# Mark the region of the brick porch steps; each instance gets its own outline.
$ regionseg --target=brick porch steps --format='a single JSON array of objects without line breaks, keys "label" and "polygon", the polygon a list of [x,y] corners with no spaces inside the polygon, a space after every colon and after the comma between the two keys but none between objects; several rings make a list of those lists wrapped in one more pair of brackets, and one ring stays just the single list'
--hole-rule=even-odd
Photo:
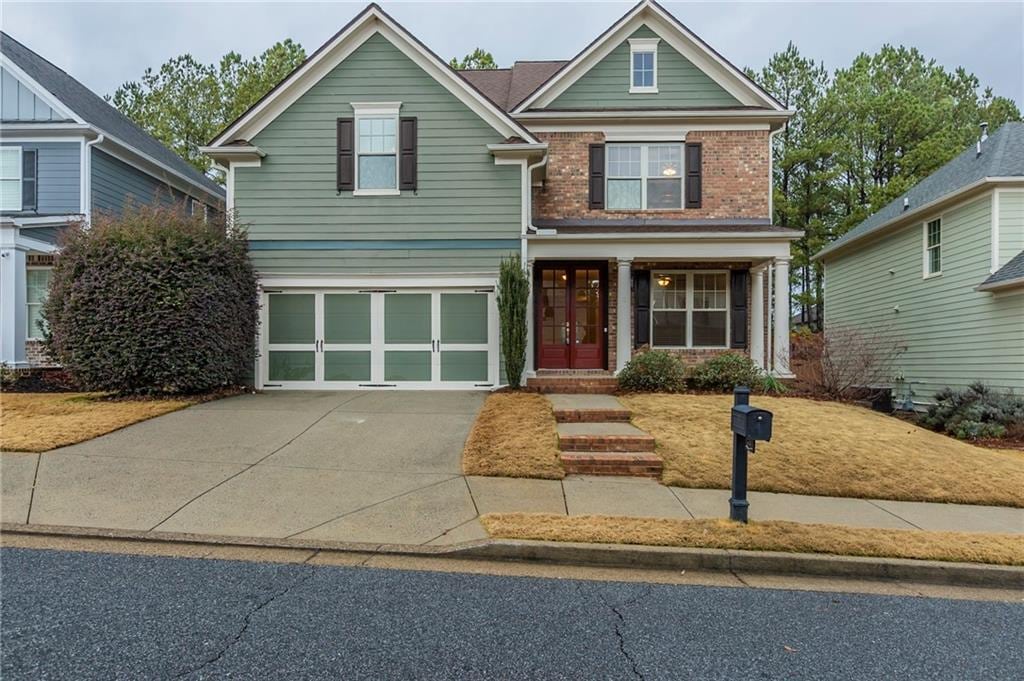
[{"label": "brick porch steps", "polygon": [[538,376],[527,379],[526,387],[536,392],[547,394],[599,394],[612,395],[618,390],[618,383],[616,378],[608,376],[585,377],[581,376]]},{"label": "brick porch steps", "polygon": [[660,478],[663,467],[662,459],[653,453],[645,452],[564,452],[559,456],[566,473],[571,474],[626,476]]},{"label": "brick porch steps", "polygon": [[632,413],[612,396],[600,394],[596,395],[579,394],[573,395],[553,394],[548,396],[552,404],[556,421],[563,423],[600,423],[605,422],[628,423]]},{"label": "brick porch steps", "polygon": [[561,423],[557,426],[560,449],[564,452],[653,452],[655,448],[655,440],[653,436],[628,423]]}]

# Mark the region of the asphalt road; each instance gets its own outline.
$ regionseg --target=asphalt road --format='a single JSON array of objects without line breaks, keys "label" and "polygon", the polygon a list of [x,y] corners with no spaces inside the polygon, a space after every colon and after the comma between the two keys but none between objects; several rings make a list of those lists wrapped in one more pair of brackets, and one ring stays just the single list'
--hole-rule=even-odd
[{"label": "asphalt road", "polygon": [[74,678],[427,678],[662,679],[883,678],[1018,679],[1024,666],[1024,604],[757,589],[585,581],[32,550],[8,548],[1,551],[2,679]]}]

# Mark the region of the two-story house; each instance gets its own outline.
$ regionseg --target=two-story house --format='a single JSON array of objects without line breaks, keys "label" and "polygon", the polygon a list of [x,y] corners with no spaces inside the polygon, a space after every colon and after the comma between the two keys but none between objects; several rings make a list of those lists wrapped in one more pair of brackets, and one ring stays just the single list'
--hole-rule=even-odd
[{"label": "two-story house", "polygon": [[491,387],[501,384],[495,290],[498,264],[511,253],[520,253],[533,281],[528,375],[535,383],[562,375],[611,376],[642,348],[666,348],[694,361],[725,351],[748,353],[765,369],[788,376],[790,242],[797,234],[772,225],[771,139],[792,114],[656,3],[644,0],[569,61],[519,62],[507,69],[456,72],[377,6],[370,5],[204,149],[226,171],[228,206],[248,228],[251,252],[261,278],[263,310],[258,388]]},{"label": "two-story house", "polygon": [[68,74],[5,33],[0,33],[0,362],[15,368],[48,363],[39,343],[42,333],[40,310],[48,289],[51,266],[59,250],[59,234],[72,223],[87,222],[98,213],[117,214],[130,202],[138,204],[181,202],[191,210],[224,210],[224,189],[177,156]]},{"label": "two-story house", "polygon": [[846,329],[867,333],[872,340],[893,345],[897,355],[888,369],[899,403],[908,408],[923,408],[944,387],[960,389],[979,381],[996,389],[1024,391],[1024,122],[1007,122],[989,137],[984,132],[979,141],[814,256],[824,264],[824,330]]}]

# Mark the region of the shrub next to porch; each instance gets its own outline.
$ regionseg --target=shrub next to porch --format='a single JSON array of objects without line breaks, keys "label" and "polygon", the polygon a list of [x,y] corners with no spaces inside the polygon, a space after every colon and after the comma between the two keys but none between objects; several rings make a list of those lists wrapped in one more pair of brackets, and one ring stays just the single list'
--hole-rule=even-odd
[{"label": "shrub next to porch", "polygon": [[67,235],[62,254],[55,267],[44,312],[49,328],[48,344],[51,352],[86,389],[131,393],[194,393],[237,382],[251,369],[254,360],[257,311],[256,275],[249,261],[244,236],[227,228],[224,223],[186,215],[180,206],[172,208],[138,207],[127,210],[119,219],[97,218],[88,229],[76,228]]}]

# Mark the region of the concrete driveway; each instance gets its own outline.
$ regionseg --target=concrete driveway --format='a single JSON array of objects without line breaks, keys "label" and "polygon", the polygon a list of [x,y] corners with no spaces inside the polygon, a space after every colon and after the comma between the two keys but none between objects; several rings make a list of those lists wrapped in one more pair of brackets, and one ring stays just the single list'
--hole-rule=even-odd
[{"label": "concrete driveway", "polygon": [[3,497],[0,510],[4,522],[263,537],[293,537],[373,543],[450,543],[484,536],[468,484],[459,471],[462,448],[485,394],[468,392],[277,392],[222,399],[156,418],[90,441],[39,455],[3,455]]}]

